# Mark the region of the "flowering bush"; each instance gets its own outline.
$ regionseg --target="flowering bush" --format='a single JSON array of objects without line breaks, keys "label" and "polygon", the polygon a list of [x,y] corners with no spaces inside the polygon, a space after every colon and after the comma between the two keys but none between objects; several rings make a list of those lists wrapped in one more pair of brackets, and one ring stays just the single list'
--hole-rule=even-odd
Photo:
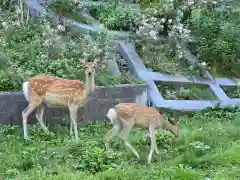
[{"label": "flowering bush", "polygon": [[[182,47],[181,46],[182,40],[189,39],[190,30],[188,28],[182,21],[184,14],[182,8],[183,4],[176,1],[170,0],[163,0],[158,3],[154,7],[146,8],[141,16],[137,19],[138,25],[138,29],[136,29],[136,33],[138,36],[137,43],[144,49],[140,50],[146,52],[146,48],[153,55],[151,60],[145,60],[145,64],[153,64],[149,67],[154,70],[164,72],[181,74],[182,73],[178,73],[179,69],[180,69],[177,60],[180,60],[184,57],[181,51]],[[176,45],[176,49],[171,50],[171,52],[164,47],[165,51],[161,51],[164,49],[156,48],[162,46],[167,43],[169,47],[169,41],[171,38]],[[148,61],[155,61],[154,64]],[[164,68],[165,67],[169,67],[164,70],[166,71],[163,71]],[[171,66],[170,68],[166,63]],[[170,46],[169,49],[173,49]],[[169,60],[163,60],[167,58]],[[155,60],[159,58],[160,60]],[[165,66],[163,68],[162,64]],[[157,50],[158,52],[154,52]]]},{"label": "flowering bush", "polygon": [[[150,52],[154,46],[159,45],[166,41],[166,36],[175,47],[173,51],[178,61],[187,60],[186,65],[190,72],[198,72],[198,76],[204,70],[212,69],[220,73],[229,72],[229,70],[233,70],[233,66],[239,63],[238,57],[239,51],[239,22],[237,14],[240,10],[236,7],[234,11],[227,10],[235,7],[233,6],[239,7],[239,3],[236,1],[222,1],[219,3],[213,0],[203,0],[199,1],[189,0],[185,1],[167,0],[163,0],[161,1],[151,1],[150,6],[147,6],[140,16],[136,19],[137,23],[136,32],[138,36],[137,43],[141,44],[141,47],[147,48]],[[189,47],[189,43],[191,43],[190,48],[193,54],[200,58],[200,64],[199,64],[186,56],[186,47]],[[235,77],[237,74],[237,68],[234,69]],[[148,62],[144,62],[147,64],[152,64]],[[155,62],[155,66],[152,69],[158,65]],[[167,54],[164,51],[163,54]]]},{"label": "flowering bush", "polygon": [[[228,10],[228,7],[226,10],[217,8],[218,9],[208,8],[203,9],[197,8],[193,10],[191,17],[191,28],[193,31],[193,33],[198,39],[196,51],[199,55],[201,60],[205,61],[212,67],[212,71],[214,75],[223,74],[238,77],[239,75],[239,68],[236,66],[240,63],[239,59],[240,53],[239,44],[240,46],[240,28],[239,17],[233,12]],[[234,6],[229,6],[230,8]]]}]

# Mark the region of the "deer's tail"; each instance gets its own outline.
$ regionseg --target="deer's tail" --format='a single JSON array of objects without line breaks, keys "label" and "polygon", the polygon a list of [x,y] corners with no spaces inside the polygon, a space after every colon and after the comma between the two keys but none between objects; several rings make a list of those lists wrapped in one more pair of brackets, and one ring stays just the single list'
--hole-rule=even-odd
[{"label": "deer's tail", "polygon": [[29,101],[29,84],[26,80],[23,84],[23,93],[26,100]]},{"label": "deer's tail", "polygon": [[107,115],[106,115],[109,120],[110,120],[112,124],[115,124],[116,123],[117,115],[118,117],[117,112],[115,108],[111,108],[110,110],[109,108]]}]

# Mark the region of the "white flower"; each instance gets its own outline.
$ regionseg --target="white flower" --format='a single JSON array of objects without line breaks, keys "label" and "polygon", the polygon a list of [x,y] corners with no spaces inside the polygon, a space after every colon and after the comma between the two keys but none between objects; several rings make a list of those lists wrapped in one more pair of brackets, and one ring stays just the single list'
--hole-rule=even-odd
[{"label": "white flower", "polygon": [[201,2],[205,4],[208,2],[204,0],[204,1]]},{"label": "white flower", "polygon": [[149,33],[149,35],[153,37],[157,35],[157,32],[153,30],[152,29]]},{"label": "white flower", "polygon": [[195,3],[191,0],[192,1],[188,1],[188,6],[190,6],[194,4]]},{"label": "white flower", "polygon": [[183,32],[182,30],[183,34],[188,35],[190,32],[191,31],[185,28],[183,28]]},{"label": "white flower", "polygon": [[4,28],[7,27],[7,23],[6,22],[2,22],[2,25]]},{"label": "white flower", "polygon": [[163,23],[167,20],[164,18],[162,18],[161,21]]},{"label": "white flower", "polygon": [[43,34],[43,37],[47,37],[48,33],[47,32],[43,32],[42,36]]},{"label": "white flower", "polygon": [[153,17],[151,17],[152,22],[153,21],[157,21],[157,18]]},{"label": "white flower", "polygon": [[173,37],[174,35],[174,34],[171,30],[168,35],[170,36],[168,37]]},{"label": "white flower", "polygon": [[181,8],[184,10],[185,10],[189,7],[185,5]]},{"label": "white flower", "polygon": [[136,34],[139,35],[141,34],[140,31],[136,31]]},{"label": "white flower", "polygon": [[155,36],[151,37],[155,40],[158,40],[157,36]]},{"label": "white flower", "polygon": [[174,21],[172,19],[168,19],[168,23],[172,23]]},{"label": "white flower", "polygon": [[57,28],[60,32],[64,32],[65,31],[65,27],[59,24],[57,27]]},{"label": "white flower", "polygon": [[160,25],[159,29],[160,27],[160,30],[164,29],[164,26],[162,25]]},{"label": "white flower", "polygon": [[212,1],[212,4],[217,4],[217,1]]},{"label": "white flower", "polygon": [[202,62],[201,64],[202,66],[206,66],[206,62]]},{"label": "white flower", "polygon": [[183,58],[183,56],[184,55],[180,54],[178,56],[179,59]]},{"label": "white flower", "polygon": [[45,28],[48,30],[52,29],[51,28],[49,24],[47,24],[46,26],[45,24]]},{"label": "white flower", "polygon": [[20,8],[17,8],[16,13],[19,14],[22,12]]}]

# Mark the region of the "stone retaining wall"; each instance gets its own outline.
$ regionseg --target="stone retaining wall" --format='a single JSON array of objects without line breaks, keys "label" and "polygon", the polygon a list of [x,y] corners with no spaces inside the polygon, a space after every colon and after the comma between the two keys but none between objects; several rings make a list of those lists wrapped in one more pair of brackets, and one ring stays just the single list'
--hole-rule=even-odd
[{"label": "stone retaining wall", "polygon": [[[83,123],[99,121],[104,121],[106,112],[113,106],[118,103],[123,102],[135,102],[143,104],[147,103],[147,85],[121,85],[119,86],[105,87],[101,87],[97,88],[93,94],[89,98],[89,100],[85,108],[79,110],[78,123]],[[22,93],[12,93],[4,92],[0,94],[0,124],[22,125],[22,111],[27,107],[28,103],[25,99]],[[67,119],[64,117],[69,117],[69,112],[68,108],[46,108],[44,115],[44,118],[47,124],[51,125],[54,124],[64,123],[63,119]],[[35,112],[31,113],[28,119],[28,124],[35,124],[37,121],[35,117]]]}]

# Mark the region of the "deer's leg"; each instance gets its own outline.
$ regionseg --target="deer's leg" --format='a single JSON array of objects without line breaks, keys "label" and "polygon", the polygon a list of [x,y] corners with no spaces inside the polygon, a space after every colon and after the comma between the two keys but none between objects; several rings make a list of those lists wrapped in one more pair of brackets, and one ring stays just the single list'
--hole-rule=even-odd
[{"label": "deer's leg", "polygon": [[156,130],[154,126],[150,125],[149,127],[149,131],[151,140],[151,147],[148,157],[148,163],[151,163],[152,157],[154,150],[157,151],[156,142],[156,135],[155,137],[156,133]]},{"label": "deer's leg", "polygon": [[80,139],[79,138],[78,136],[77,121],[77,115],[78,107],[74,105],[72,105],[69,107],[70,113],[70,114],[72,122],[74,128],[74,132],[76,140]]},{"label": "deer's leg", "polygon": [[136,150],[130,143],[127,139],[130,133],[133,126],[133,123],[125,123],[127,122],[123,123],[123,128],[118,134],[119,138],[123,140],[126,146],[131,149],[131,150],[138,159],[140,159],[140,157],[137,151]]},{"label": "deer's leg", "polygon": [[70,133],[69,133],[71,137],[73,133],[73,126],[72,128],[73,124],[71,119],[70,122]]},{"label": "deer's leg", "polygon": [[109,146],[110,139],[117,135],[120,131],[121,130],[120,126],[114,125],[114,126],[106,135],[106,144],[105,142],[106,149],[107,151],[110,147]]},{"label": "deer's leg", "polygon": [[156,129],[155,132],[155,150],[156,154],[159,154],[159,152],[156,141]]},{"label": "deer's leg", "polygon": [[24,133],[24,139],[29,139],[27,127],[27,119],[29,115],[33,110],[34,112],[34,109],[39,105],[31,104],[29,102],[29,104],[26,109],[22,112],[23,125]]},{"label": "deer's leg", "polygon": [[38,121],[42,128],[46,131],[48,131],[48,130],[44,122],[43,121],[43,116],[45,108],[46,107],[42,104],[41,103],[38,107],[36,115],[36,117]]}]

